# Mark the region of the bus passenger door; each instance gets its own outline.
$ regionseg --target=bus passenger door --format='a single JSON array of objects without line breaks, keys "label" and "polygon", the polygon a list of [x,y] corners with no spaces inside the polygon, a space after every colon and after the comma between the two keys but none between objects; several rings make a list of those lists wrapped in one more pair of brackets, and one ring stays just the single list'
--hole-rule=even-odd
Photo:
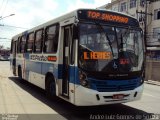
[{"label": "bus passenger door", "polygon": [[69,57],[70,53],[69,55],[70,51],[69,53],[70,49],[70,47],[69,43],[70,45],[71,35],[71,26],[64,26],[64,32],[63,36],[64,34],[63,41],[64,41],[63,44],[63,73],[62,88],[62,95],[68,97],[69,97],[69,83],[70,77],[69,73],[70,75],[69,71],[70,59],[69,61],[70,55]]}]

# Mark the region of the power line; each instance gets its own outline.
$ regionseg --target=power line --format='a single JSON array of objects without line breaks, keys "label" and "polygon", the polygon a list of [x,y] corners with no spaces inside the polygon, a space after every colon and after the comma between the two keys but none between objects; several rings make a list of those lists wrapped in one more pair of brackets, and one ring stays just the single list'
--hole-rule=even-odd
[{"label": "power line", "polygon": [[[6,3],[4,3],[4,0],[3,0],[2,7],[1,7],[1,10],[2,12],[1,12],[1,16],[3,16],[4,11],[5,13],[6,7],[8,3],[8,0],[6,0]],[[3,7],[3,6],[5,6]],[[3,4],[4,3],[4,4]],[[2,9],[3,8],[3,9]]]},{"label": "power line", "polygon": [[10,38],[6,38],[0,37],[0,39],[5,39],[12,40]]},{"label": "power line", "polygon": [[3,15],[3,14],[5,11],[8,4],[8,0],[7,1],[2,12],[2,17]]},{"label": "power line", "polygon": [[22,29],[29,29],[27,28],[21,27],[9,25],[0,24],[0,26],[9,27],[17,28]]},{"label": "power line", "polygon": [[1,11],[3,6],[4,0],[3,0],[1,5],[0,8],[0,13]]},{"label": "power line", "polygon": [[1,42],[5,43],[4,42],[10,43],[12,41],[0,41]]}]

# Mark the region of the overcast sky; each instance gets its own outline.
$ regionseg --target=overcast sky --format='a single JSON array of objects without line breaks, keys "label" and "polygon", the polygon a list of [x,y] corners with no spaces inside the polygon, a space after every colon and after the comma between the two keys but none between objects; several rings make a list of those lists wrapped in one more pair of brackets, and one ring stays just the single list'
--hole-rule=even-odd
[{"label": "overcast sky", "polygon": [[[26,30],[25,28],[27,28],[29,29],[40,24],[48,21],[78,8],[95,8],[106,4],[110,2],[112,0],[0,0],[0,16],[3,17],[7,16],[11,14],[16,14],[13,16],[7,17],[1,20],[0,19],[0,24],[2,25],[6,25],[19,27],[21,28],[10,27],[4,26],[0,26],[0,38],[7,38],[11,39],[11,37],[17,34]],[[10,47],[10,40],[4,39],[0,39],[0,45],[4,45],[6,47]]]}]

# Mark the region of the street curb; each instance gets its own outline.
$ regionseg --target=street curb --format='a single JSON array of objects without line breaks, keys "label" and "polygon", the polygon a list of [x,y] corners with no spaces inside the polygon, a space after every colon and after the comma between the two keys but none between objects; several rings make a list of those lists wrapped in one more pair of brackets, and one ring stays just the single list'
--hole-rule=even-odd
[{"label": "street curb", "polygon": [[147,80],[149,81],[144,81],[145,83],[155,85],[160,86],[160,82],[155,81],[151,80]]}]

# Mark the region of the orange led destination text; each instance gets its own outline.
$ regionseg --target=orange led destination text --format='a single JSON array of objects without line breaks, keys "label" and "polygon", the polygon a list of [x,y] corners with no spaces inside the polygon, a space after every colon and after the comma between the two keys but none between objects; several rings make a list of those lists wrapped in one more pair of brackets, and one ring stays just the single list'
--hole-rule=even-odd
[{"label": "orange led destination text", "polygon": [[88,59],[96,60],[100,60],[101,59],[102,60],[111,59],[111,52],[84,52],[84,60],[90,60]]},{"label": "orange led destination text", "polygon": [[128,23],[128,17],[121,16],[119,15],[115,15],[108,13],[103,13],[92,11],[88,11],[88,18],[97,19],[105,21],[110,21],[122,23]]}]

